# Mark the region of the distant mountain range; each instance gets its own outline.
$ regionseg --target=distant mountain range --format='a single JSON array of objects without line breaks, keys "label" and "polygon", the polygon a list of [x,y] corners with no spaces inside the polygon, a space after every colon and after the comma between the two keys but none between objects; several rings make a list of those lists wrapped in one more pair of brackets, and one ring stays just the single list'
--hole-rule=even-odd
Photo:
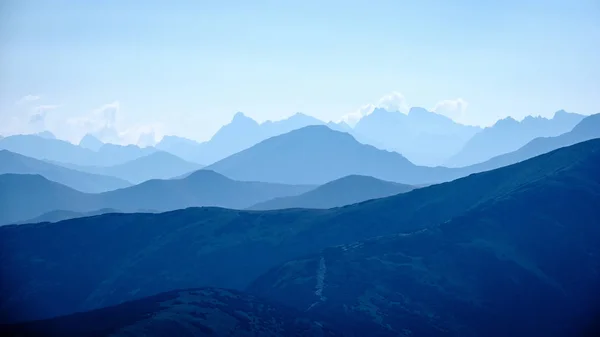
[{"label": "distant mountain range", "polygon": [[335,123],[326,123],[313,117],[298,113],[286,119],[278,121],[267,121],[261,124],[248,117],[239,111],[234,116],[230,123],[221,127],[213,137],[207,142],[200,143],[187,139],[174,136],[165,136],[156,146],[157,149],[169,152],[189,161],[205,164],[213,163],[250,147],[266,139],[308,126],[313,125],[326,125],[330,128],[347,132],[352,130],[345,122]]},{"label": "distant mountain range", "polygon": [[106,175],[86,173],[56,165],[43,161],[31,158],[5,150],[0,150],[0,174],[12,173],[17,174],[38,174],[43,176],[50,180],[54,181],[82,192],[97,193],[108,191],[131,186],[131,184],[125,180]]},{"label": "distant mountain range", "polygon": [[600,114],[595,114],[584,118],[570,131],[555,137],[540,137],[534,139],[516,151],[502,155],[497,156],[482,163],[473,165],[467,168],[473,172],[477,172],[489,170],[513,164],[560,148],[573,145],[577,143],[593,139],[600,138]]},{"label": "distant mountain range", "polygon": [[297,195],[314,188],[313,186],[296,186],[255,182],[238,182],[211,171],[200,170],[183,179],[163,180],[152,180],[126,188],[98,194],[85,194],[37,175],[4,174],[0,176],[0,210],[0,224],[9,224],[31,219],[55,210],[79,212],[89,212],[107,208],[117,209],[124,212],[137,212],[141,210],[167,211],[191,207],[210,206],[244,209],[257,203],[278,197]]},{"label": "distant mountain range", "polygon": [[350,134],[332,130],[325,126],[308,126],[282,135],[270,138],[248,149],[235,154],[207,167],[215,171],[237,180],[246,181],[264,181],[291,184],[323,184],[350,175],[364,175],[383,180],[398,182],[411,185],[437,182],[450,180],[460,175],[459,170],[416,166],[398,153],[378,149],[372,146],[359,143]]},{"label": "distant mountain range", "polygon": [[520,122],[510,117],[500,120],[493,125],[476,134],[466,143],[462,149],[445,163],[446,166],[455,167],[462,167],[481,163],[494,157],[517,150],[532,140],[539,137],[553,137],[571,131],[573,127],[579,123],[585,116],[573,113],[569,113],[562,110],[555,113],[554,117],[550,119],[528,116]]},{"label": "distant mountain range", "polygon": [[157,151],[153,148],[140,148],[133,145],[123,146],[111,144],[105,144],[97,151],[90,150],[70,143],[62,140],[45,138],[37,135],[16,135],[0,139],[0,148],[40,160],[48,160],[54,162],[66,163],[85,166],[109,166],[118,165],[147,155]]},{"label": "distant mountain range", "polygon": [[281,209],[292,208],[303,208],[324,209],[343,206],[353,204],[371,199],[381,198],[414,190],[414,186],[385,181],[367,176],[352,175],[338,179],[320,186],[310,191],[296,196],[282,197],[266,201],[253,206],[249,209],[258,210]]},{"label": "distant mountain range", "polygon": [[390,111],[380,108],[375,109],[372,113],[360,119],[354,128],[357,140],[365,136],[365,141],[383,149],[400,152],[412,162],[422,165],[435,166],[440,164],[451,155],[459,151],[468,140],[481,130],[479,127],[469,126],[456,123],[447,117],[427,110],[423,108],[414,107],[406,114],[396,111]]},{"label": "distant mountain range", "polygon": [[327,210],[242,211],[217,208],[196,208],[158,214],[108,214],[53,223],[0,227],[0,275],[16,275],[0,282],[0,293],[12,295],[0,298],[0,316],[12,321],[45,318],[113,305],[177,289],[211,286],[239,289],[291,305],[304,312],[316,314],[335,326],[351,330],[374,324],[392,335],[411,334],[417,336],[520,336],[541,334],[547,336],[577,335],[573,329],[587,317],[600,276],[592,271],[599,267],[600,230],[594,225],[600,222],[600,140],[590,140],[502,168],[384,198]]},{"label": "distant mountain range", "polygon": [[82,166],[70,164],[61,164],[76,170],[86,172],[116,177],[130,182],[136,184],[153,179],[170,179],[201,169],[202,165],[186,161],[172,154],[162,151],[156,151],[142,157],[137,158],[119,165],[103,167],[95,166]]}]

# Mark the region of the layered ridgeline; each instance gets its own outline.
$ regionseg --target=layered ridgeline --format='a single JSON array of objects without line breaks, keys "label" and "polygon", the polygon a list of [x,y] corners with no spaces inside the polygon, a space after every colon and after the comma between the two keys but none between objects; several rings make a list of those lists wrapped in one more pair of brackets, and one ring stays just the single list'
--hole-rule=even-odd
[{"label": "layered ridgeline", "polygon": [[369,176],[379,179],[412,185],[431,183],[450,180],[460,176],[460,170],[419,166],[414,165],[399,153],[383,150],[360,143],[348,133],[333,130],[325,126],[308,126],[282,135],[270,138],[250,148],[235,154],[209,166],[207,168],[223,174],[233,179],[247,181],[265,181],[290,184],[323,184],[350,175],[360,175]]},{"label": "layered ridgeline", "polygon": [[551,151],[560,148],[573,145],[577,143],[593,139],[600,138],[600,114],[594,114],[583,119],[570,131],[555,137],[540,137],[534,139],[516,151],[495,157],[482,163],[471,166],[465,169],[474,172],[485,171],[516,163]]},{"label": "layered ridgeline", "polygon": [[335,123],[326,123],[313,117],[298,112],[288,118],[278,121],[268,121],[260,123],[238,111],[229,123],[220,128],[208,141],[200,143],[187,139],[175,136],[165,136],[155,147],[160,150],[166,151],[192,162],[210,164],[246,149],[268,138],[276,136],[311,125],[326,125],[332,129],[351,133],[351,129],[345,122]]},{"label": "layered ridgeline", "polygon": [[66,141],[34,135],[16,135],[0,139],[0,148],[29,157],[41,160],[87,166],[109,166],[121,164],[147,155],[157,151],[152,147],[145,148],[141,148],[134,145],[123,146],[111,144],[105,144],[95,151],[72,144]]},{"label": "layered ridgeline", "polygon": [[532,140],[539,137],[552,137],[560,135],[569,131],[582,120],[585,116],[579,114],[566,112],[562,110],[555,113],[552,119],[540,117],[527,116],[521,122],[509,117],[498,121],[492,126],[484,129],[480,132],[476,134],[465,144],[461,150],[444,163],[445,166],[456,167],[462,167],[472,165],[483,162],[494,157],[514,151],[520,148]]},{"label": "layered ridgeline", "polygon": [[110,176],[125,180],[135,184],[154,179],[171,179],[201,169],[202,165],[190,162],[164,151],[157,151],[152,153],[118,165],[110,166],[85,166],[69,164],[62,164],[68,167],[79,171]]},{"label": "layered ridgeline", "polygon": [[243,289],[319,314],[339,327],[375,323],[390,334],[437,335],[502,335],[523,336],[540,326],[545,335],[574,335],[565,333],[578,316],[584,319],[600,278],[596,272],[600,267],[600,207],[600,140],[593,140],[559,150],[507,167],[381,199],[329,210],[240,211],[211,208],[191,209],[159,214],[109,214],[48,224],[5,226],[0,228],[0,257],[1,293],[0,316],[9,321],[44,318],[113,305],[171,290],[207,286]]},{"label": "layered ridgeline", "polygon": [[138,336],[261,336],[269,337],[300,336],[312,337],[316,336],[329,337],[341,336],[324,323],[316,320],[308,314],[276,304],[266,302],[253,296],[230,290],[209,288],[170,291],[169,292],[107,308],[45,320],[20,324],[0,326],[2,336],[36,337],[59,336],[63,337]]},{"label": "layered ridgeline", "polygon": [[252,180],[294,184],[302,183],[321,184],[351,175],[360,175],[369,176],[379,179],[413,185],[427,184],[447,181],[471,174],[505,166],[566,146],[572,145],[578,142],[600,137],[600,123],[598,115],[591,115],[582,120],[570,131],[559,136],[535,139],[521,148],[514,152],[493,158],[483,163],[461,168],[429,167],[415,165],[399,153],[382,150],[369,145],[361,144],[349,134],[332,130],[323,126],[310,126],[268,139],[250,148],[222,160],[208,167],[227,176],[240,180]]},{"label": "layered ridgeline", "polygon": [[385,149],[401,153],[414,163],[431,166],[439,165],[461,149],[471,137],[482,130],[478,127],[470,126],[460,124],[447,117],[437,113],[428,111],[424,108],[412,107],[407,114],[397,111],[389,111],[381,108],[377,108],[369,114],[361,118],[355,126],[353,132],[360,141]]},{"label": "layered ridgeline", "polygon": [[244,209],[257,203],[279,197],[298,195],[315,187],[311,186],[301,186],[254,182],[240,182],[232,180],[212,171],[200,170],[182,179],[160,180],[152,180],[126,188],[98,194],[86,194],[49,180],[39,175],[28,175],[10,174],[0,175],[0,224],[19,223],[56,210],[84,213],[107,208],[117,209],[123,212],[137,212],[146,210],[167,211],[191,207],[210,206]]},{"label": "layered ridgeline", "polygon": [[[471,209],[436,226],[412,233],[384,236],[326,249],[315,255],[288,262],[262,276],[249,287],[248,291],[319,315],[348,331],[367,323],[376,323],[396,336],[582,336],[597,317],[600,301],[600,159],[600,139],[543,156],[546,161],[530,167],[531,171],[538,170],[547,172],[548,176],[515,186],[511,191],[483,201]],[[555,162],[572,161],[554,172],[546,171]],[[566,153],[577,148],[590,152]],[[533,164],[536,159],[523,164]]]},{"label": "layered ridgeline", "polygon": [[366,176],[352,175],[325,184],[305,193],[295,196],[277,198],[260,203],[251,207],[252,210],[268,210],[292,208],[303,208],[324,209],[338,207],[357,203],[363,201],[391,196],[396,194],[403,193],[413,190],[414,186],[385,181]]},{"label": "layered ridgeline", "polygon": [[35,174],[42,175],[48,179],[59,183],[82,192],[95,193],[103,192],[131,186],[130,182],[114,177],[105,175],[86,173],[56,165],[5,150],[0,150],[0,174],[5,174],[9,173],[18,174]]}]

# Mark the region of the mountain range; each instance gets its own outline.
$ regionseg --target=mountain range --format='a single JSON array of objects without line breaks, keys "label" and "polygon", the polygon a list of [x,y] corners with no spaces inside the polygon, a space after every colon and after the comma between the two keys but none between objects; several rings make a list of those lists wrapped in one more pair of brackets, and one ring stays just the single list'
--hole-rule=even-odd
[{"label": "mountain range", "polygon": [[157,151],[153,148],[142,148],[132,145],[123,146],[111,144],[105,144],[97,151],[90,150],[70,143],[66,141],[55,139],[50,139],[36,135],[15,135],[0,139],[0,148],[29,157],[41,160],[47,160],[53,162],[65,163],[86,166],[111,166],[121,164],[141,157]]},{"label": "mountain range", "polygon": [[290,208],[301,208],[324,209],[338,207],[357,203],[371,199],[381,198],[414,190],[414,186],[379,180],[375,178],[367,176],[351,175],[322,185],[312,190],[296,196],[282,197],[266,201],[253,206],[249,209],[256,210],[283,209]]},{"label": "mountain range", "polygon": [[311,190],[314,186],[296,186],[255,182],[237,182],[209,170],[200,170],[183,179],[161,180],[152,180],[126,188],[97,194],[86,194],[49,180],[39,175],[15,174],[0,175],[0,207],[3,211],[0,215],[0,224],[10,224],[34,218],[53,211],[90,212],[108,208],[117,209],[123,212],[138,212],[146,210],[164,211],[203,206],[214,206],[241,209],[249,207],[257,203],[278,197],[295,195]]},{"label": "mountain range", "polygon": [[555,113],[553,118],[549,119],[541,117],[528,116],[519,122],[510,117],[500,120],[490,127],[484,129],[470,138],[461,150],[444,163],[447,167],[460,167],[467,166],[483,162],[496,156],[505,154],[517,150],[532,140],[539,137],[551,137],[560,135],[569,131],[582,120],[585,116],[560,110]]},{"label": "mountain range", "polygon": [[458,170],[444,168],[418,167],[398,153],[378,149],[370,145],[361,144],[349,134],[332,130],[325,126],[308,126],[285,134],[267,139],[254,146],[206,167],[234,179],[244,181],[264,181],[291,184],[321,184],[350,175],[361,175],[370,176],[378,179],[414,185],[449,180],[459,176]]},{"label": "mountain range", "polygon": [[186,161],[170,153],[162,151],[157,151],[118,165],[110,166],[83,166],[71,164],[59,164],[79,171],[115,177],[135,184],[154,179],[170,179],[201,169],[202,165]]},{"label": "mountain range", "polygon": [[158,214],[108,214],[53,223],[6,226],[0,228],[0,275],[11,275],[0,284],[0,293],[12,295],[0,298],[1,316],[14,321],[44,318],[115,305],[172,290],[209,286],[238,289],[315,314],[336,327],[350,331],[374,324],[389,335],[440,336],[522,336],[540,333],[547,336],[575,335],[575,328],[588,317],[600,275],[589,271],[599,270],[600,217],[600,140],[591,140],[545,154],[513,165],[392,196],[328,210],[308,210],[244,211],[214,208],[195,208]]},{"label": "mountain range", "polygon": [[276,136],[311,125],[326,125],[332,129],[349,131],[352,129],[348,125],[343,122],[337,123],[326,123],[313,117],[301,113],[297,113],[290,117],[279,121],[267,121],[261,124],[248,117],[239,111],[234,116],[231,122],[221,127],[209,141],[200,143],[187,139],[174,136],[165,136],[156,146],[157,149],[170,152],[180,157],[193,162],[207,164],[213,163],[250,147],[266,139]]},{"label": "mountain range", "polygon": [[412,162],[420,165],[435,166],[440,164],[451,155],[459,151],[463,145],[481,129],[477,127],[458,124],[447,117],[418,107],[412,107],[407,114],[396,111],[389,111],[382,108],[377,108],[371,113],[360,119],[354,128],[357,139],[364,137],[367,143],[374,142],[373,145],[385,149],[401,153]]},{"label": "mountain range", "polygon": [[108,191],[131,186],[129,182],[125,180],[110,176],[82,172],[28,157],[5,150],[0,150],[0,174],[5,174],[9,173],[18,174],[37,174],[42,175],[48,179],[59,183],[82,192],[97,193]]}]

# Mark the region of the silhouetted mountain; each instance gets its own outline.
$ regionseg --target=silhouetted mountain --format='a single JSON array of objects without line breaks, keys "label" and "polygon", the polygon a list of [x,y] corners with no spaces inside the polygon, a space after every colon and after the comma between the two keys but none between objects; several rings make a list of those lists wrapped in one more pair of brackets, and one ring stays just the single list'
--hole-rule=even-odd
[{"label": "silhouetted mountain", "polygon": [[443,168],[417,167],[397,152],[390,152],[359,143],[350,134],[332,130],[325,126],[309,126],[285,134],[268,139],[244,151],[240,152],[207,167],[234,179],[246,181],[263,181],[292,184],[323,184],[350,175],[362,175],[374,177],[378,179],[409,184],[421,184],[449,180],[459,176],[460,170]]},{"label": "silhouetted mountain", "polygon": [[249,208],[255,210],[284,209],[289,208],[307,208],[324,209],[348,205],[372,199],[380,198],[410,191],[416,188],[412,186],[380,180],[375,178],[366,176],[352,175],[327,183],[307,192],[297,196],[285,197],[278,198],[260,203]]},{"label": "silhouetted mountain", "polygon": [[93,167],[72,165],[68,167],[81,171],[112,176],[134,183],[139,183],[153,179],[169,179],[180,176],[184,174],[193,172],[203,167],[201,165],[186,161],[172,154],[162,151],[157,151],[150,154],[119,165],[104,167]]},{"label": "silhouetted mountain", "polygon": [[86,134],[79,142],[79,146],[94,151],[98,151],[104,144],[104,143],[94,136],[90,134]]},{"label": "silhouetted mountain", "polygon": [[94,195],[80,192],[53,181],[48,180],[41,175],[19,174],[2,174],[0,177],[0,225],[14,223],[35,217],[53,210],[94,210],[102,207],[94,207],[92,200]]},{"label": "silhouetted mountain", "polygon": [[124,180],[109,176],[104,175],[87,173],[74,170],[31,158],[5,150],[0,150],[0,174],[12,173],[15,174],[38,174],[43,176],[48,179],[82,192],[97,193],[127,187],[132,184]]},{"label": "silhouetted mountain", "polygon": [[49,336],[76,337],[118,336],[141,337],[188,336],[266,336],[273,337],[304,336],[308,337],[319,336],[340,336],[323,322],[315,321],[311,316],[283,306],[266,302],[253,296],[230,290],[211,288],[201,288],[169,292],[107,308],[45,320],[0,327],[1,336],[25,337],[45,337]]},{"label": "silhouetted mountain", "polygon": [[363,135],[366,141],[381,148],[399,152],[416,164],[436,166],[460,150],[465,143],[475,134],[480,131],[480,128],[456,123],[447,117],[418,107],[412,107],[407,115],[397,111],[390,111],[380,108],[375,109],[372,113],[364,117],[355,125],[354,129],[360,141]]},{"label": "silhouetted mountain", "polygon": [[255,182],[240,182],[232,180],[212,171],[200,170],[183,179],[161,180],[152,180],[130,187],[98,194],[85,194],[48,180],[39,175],[16,175],[12,174],[0,175],[0,224],[18,223],[57,210],[79,212],[90,212],[105,208],[113,208],[125,212],[138,212],[142,210],[167,211],[191,207],[210,206],[244,209],[257,203],[279,197],[301,194],[315,187],[312,186],[295,186]]},{"label": "silhouetted mountain", "polygon": [[72,211],[60,210],[51,211],[40,216],[30,219],[24,221],[20,221],[18,224],[38,223],[45,222],[56,222],[76,218],[83,217],[92,216],[109,213],[121,213],[121,211],[114,209],[108,208],[98,210],[89,212],[76,212]]},{"label": "silhouetted mountain", "polygon": [[446,162],[446,166],[457,167],[461,167],[481,163],[491,158],[517,150],[532,140],[539,137],[551,137],[560,135],[569,131],[586,116],[573,113],[569,113],[562,110],[555,113],[554,117],[550,119],[528,116],[520,122],[510,117],[498,121],[491,127],[486,128],[471,138],[460,151]]},{"label": "silhouetted mountain", "polygon": [[142,149],[134,145],[123,146],[111,144],[104,144],[97,152],[57,139],[48,139],[33,135],[15,135],[0,140],[0,149],[4,149],[30,157],[37,159],[61,163],[66,163],[85,166],[109,166],[121,164],[149,154],[156,151],[154,148],[146,148]]},{"label": "silhouetted mountain", "polygon": [[[241,211],[217,208],[195,208],[159,214],[107,214],[52,223],[0,227],[0,294],[12,294],[0,297],[0,316],[21,320],[44,318],[112,305],[170,290],[209,286],[243,289],[263,274],[283,263],[315,254],[327,247],[349,244],[370,238],[433,228],[431,240],[409,240],[390,251],[390,259],[400,250],[414,255],[399,256],[396,262],[381,264],[382,268],[403,270],[405,264],[418,275],[422,275],[448,292],[439,299],[441,305],[460,304],[453,322],[463,322],[462,316],[473,304],[444,300],[465,293],[465,301],[473,298],[476,304],[489,299],[502,314],[507,307],[529,319],[532,312],[540,311],[540,319],[551,317],[551,311],[564,305],[565,312],[577,313],[579,309],[570,311],[590,284],[598,284],[599,275],[593,272],[600,264],[594,250],[600,247],[600,228],[593,225],[600,222],[600,140],[591,140],[506,167],[380,199],[328,210]],[[427,308],[440,312],[440,308],[431,308],[431,300],[420,298],[429,287],[415,287],[410,279],[398,277],[396,286],[416,291],[414,300],[423,300],[424,311],[417,312],[414,304],[406,303],[407,310],[414,310],[416,323]],[[380,297],[365,297],[361,307],[386,309]],[[506,328],[522,322],[509,315],[496,317],[492,325],[504,324]],[[319,268],[307,270],[307,280],[298,279],[300,293]],[[522,282],[531,295],[520,293],[505,282]],[[547,295],[558,303],[546,303],[539,295],[546,292],[552,284],[560,285]],[[386,270],[382,270],[382,280],[368,281],[389,287]],[[360,273],[348,278],[349,287],[364,279]],[[557,289],[564,289],[575,301],[568,304]],[[490,252],[507,262],[503,265],[492,259]],[[482,314],[474,316],[477,320],[491,311],[482,306]],[[269,282],[261,289],[255,282],[254,290],[272,289]],[[282,292],[296,306],[298,298]],[[497,286],[495,297],[485,285]],[[499,271],[488,273],[487,262]],[[348,296],[354,296],[356,290],[349,289]],[[480,276],[475,275],[477,268],[482,267]],[[496,302],[501,295],[507,302]],[[329,256],[325,263],[335,262]],[[332,272],[327,277],[339,278]],[[377,265],[377,259],[367,263]],[[562,320],[547,320],[557,324]],[[422,274],[431,269],[432,275]]]},{"label": "silhouetted mountain", "polygon": [[[286,119],[278,121],[267,121],[261,124],[255,121],[241,112],[237,112],[234,116],[231,122],[221,127],[213,137],[208,141],[203,143],[199,143],[185,139],[171,136],[163,138],[155,148],[172,153],[189,161],[205,164],[209,163],[213,163],[250,147],[266,139],[286,133],[310,125],[324,125],[325,123],[313,117],[300,113],[298,113]],[[332,128],[344,129],[344,124],[338,124],[332,123]],[[344,130],[348,132],[351,130]]]},{"label": "silhouetted mountain", "polygon": [[174,136],[164,136],[160,142],[154,147],[157,149],[163,151],[168,152],[188,161],[200,164],[204,164],[203,149],[204,143],[200,143],[186,138]]},{"label": "silhouetted mountain", "polygon": [[[482,201],[471,209],[436,226],[412,233],[380,237],[324,250],[318,254],[289,262],[259,278],[248,290],[252,292],[317,314],[350,330],[364,322],[377,323],[396,335],[429,336],[578,336],[593,321],[600,298],[599,284],[600,208],[600,141],[596,140],[555,152],[527,162],[531,174],[536,170],[546,171],[547,176],[514,186],[510,191]],[[567,160],[572,160],[557,171],[551,172],[548,167]]]},{"label": "silhouetted mountain", "polygon": [[223,207],[237,209],[244,209],[257,203],[279,197],[297,195],[314,188],[313,186],[290,185],[256,182],[246,182],[236,181],[210,170],[199,170],[182,179],[160,180],[152,180],[124,189],[109,192],[101,194],[103,201],[103,207],[111,207],[126,211],[134,211],[140,209],[151,209],[159,211],[167,211],[191,207],[208,206]]},{"label": "silhouetted mountain", "polygon": [[600,138],[600,114],[597,114],[586,117],[574,127],[571,131],[555,137],[540,137],[531,141],[521,148],[516,151],[495,157],[487,161],[480,164],[476,164],[469,167],[473,172],[478,172],[497,168],[509,165],[552,151],[562,147],[570,146],[574,144],[596,138]]}]

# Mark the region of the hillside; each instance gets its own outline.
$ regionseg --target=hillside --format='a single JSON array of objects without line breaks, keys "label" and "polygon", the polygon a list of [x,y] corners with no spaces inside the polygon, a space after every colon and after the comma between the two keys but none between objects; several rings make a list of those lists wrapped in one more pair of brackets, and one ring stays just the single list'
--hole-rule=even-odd
[{"label": "hillside", "polygon": [[122,336],[136,337],[185,336],[268,336],[272,337],[303,336],[310,337],[315,336],[332,337],[340,335],[322,322],[316,321],[309,315],[238,292],[225,289],[203,288],[169,292],[107,308],[50,319],[7,326],[0,325],[0,333],[6,337],[45,337],[50,336],[73,337]]},{"label": "hillside", "polygon": [[28,157],[5,150],[0,150],[0,174],[12,173],[15,174],[39,174],[50,180],[54,181],[82,192],[97,193],[108,191],[131,186],[129,182],[112,176],[82,172]]},{"label": "hillside", "polygon": [[[261,277],[247,291],[320,315],[349,329],[367,322],[376,323],[396,335],[433,336],[581,336],[584,328],[593,323],[599,305],[600,263],[600,148],[595,147],[591,156],[573,156],[571,164],[538,180],[533,179],[505,194],[500,194],[459,215],[430,228],[408,234],[386,236],[326,249],[319,254],[288,262]],[[554,152],[547,158],[561,160],[559,152]]]},{"label": "hillside", "polygon": [[99,210],[87,212],[80,212],[61,210],[56,210],[45,213],[37,217],[18,222],[18,224],[38,223],[45,222],[56,222],[76,218],[83,217],[92,216],[109,213],[120,213],[120,211],[115,209],[105,208]]},{"label": "hillside", "polygon": [[459,176],[460,170],[416,166],[398,153],[378,149],[372,146],[359,143],[349,134],[332,130],[325,126],[310,126],[270,138],[248,149],[233,155],[207,167],[207,168],[223,174],[233,179],[245,181],[260,181],[293,184],[323,184],[350,175],[360,175],[371,176],[378,179],[413,185],[451,180]]},{"label": "hillside", "polygon": [[98,194],[85,194],[46,179],[38,175],[0,175],[0,224],[19,223],[53,211],[85,213],[107,208],[117,209],[123,212],[138,212],[143,210],[166,211],[191,207],[212,206],[240,209],[249,207],[257,203],[278,197],[296,195],[308,191],[313,186],[297,186],[251,182],[238,182],[211,171],[200,170],[183,179],[163,180],[152,180],[126,188]]},{"label": "hillside", "polygon": [[[263,274],[282,263],[317,253],[327,247],[342,245],[380,236],[411,232],[436,226],[460,217],[474,209],[484,210],[495,202],[510,201],[516,206],[514,213],[506,213],[504,217],[514,222],[513,227],[527,225],[515,219],[528,203],[565,193],[563,197],[548,201],[547,206],[573,216],[556,218],[546,217],[537,203],[531,208],[534,219],[543,219],[550,230],[543,237],[556,247],[566,245],[576,249],[595,246],[580,245],[569,236],[554,235],[554,228],[566,230],[571,224],[563,221],[578,221],[584,217],[597,220],[600,175],[600,140],[593,140],[559,150],[507,167],[462,178],[452,182],[425,187],[394,196],[328,210],[240,211],[216,208],[196,208],[158,214],[108,214],[53,223],[0,227],[0,275],[12,275],[0,284],[0,293],[11,293],[12,297],[0,299],[0,316],[5,317],[8,312],[23,320],[49,317],[116,304],[170,290],[207,286],[243,289]],[[540,247],[544,240],[529,241],[529,235],[517,244]],[[471,227],[457,227],[457,237],[468,234]],[[595,231],[587,230],[580,237],[595,240]],[[430,251],[429,242],[421,242],[417,247]],[[571,264],[575,273],[586,265]],[[550,268],[563,266],[544,260]],[[511,238],[499,232],[499,238]]]},{"label": "hillside", "polygon": [[352,175],[327,183],[307,192],[297,196],[285,197],[278,198],[266,201],[253,206],[249,209],[256,210],[268,210],[292,208],[305,208],[324,209],[348,205],[372,199],[381,198],[413,190],[415,187],[408,185],[384,181],[371,177],[366,176]]}]

